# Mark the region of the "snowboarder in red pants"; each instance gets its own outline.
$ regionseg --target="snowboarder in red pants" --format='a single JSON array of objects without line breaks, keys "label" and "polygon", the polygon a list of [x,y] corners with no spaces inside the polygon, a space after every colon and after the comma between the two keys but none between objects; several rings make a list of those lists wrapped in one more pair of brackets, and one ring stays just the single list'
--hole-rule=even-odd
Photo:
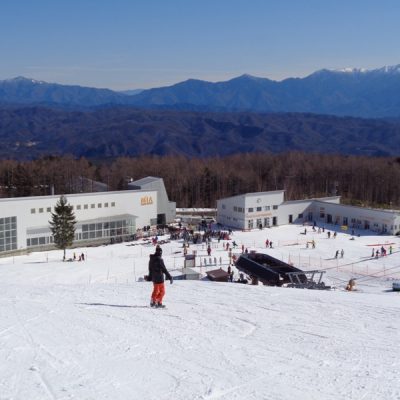
[{"label": "snowboarder in red pants", "polygon": [[161,246],[157,245],[155,253],[150,255],[149,266],[149,273],[148,280],[151,280],[153,283],[153,291],[151,296],[151,300],[150,307],[164,308],[162,301],[165,294],[164,275],[169,279],[171,284],[173,283],[173,279],[166,268],[164,262],[162,258],[162,251]]}]

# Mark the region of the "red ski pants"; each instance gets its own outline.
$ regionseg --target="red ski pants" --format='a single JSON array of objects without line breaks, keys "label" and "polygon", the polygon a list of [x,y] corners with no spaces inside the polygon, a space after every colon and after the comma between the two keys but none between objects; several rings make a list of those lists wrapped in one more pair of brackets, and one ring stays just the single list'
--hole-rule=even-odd
[{"label": "red ski pants", "polygon": [[153,290],[151,298],[153,302],[158,303],[162,303],[163,298],[165,294],[165,287],[164,283],[153,283]]}]

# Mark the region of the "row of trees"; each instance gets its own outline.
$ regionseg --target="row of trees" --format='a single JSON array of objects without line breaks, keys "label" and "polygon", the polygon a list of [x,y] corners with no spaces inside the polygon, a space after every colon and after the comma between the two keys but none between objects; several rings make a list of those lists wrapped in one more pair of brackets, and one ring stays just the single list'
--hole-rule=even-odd
[{"label": "row of trees", "polygon": [[90,161],[86,159],[75,159],[71,157],[52,157],[22,162],[7,160],[0,161],[0,195],[6,197],[52,194],[64,194],[91,191],[91,180],[104,182],[112,190],[126,189],[129,181],[148,176],[163,177],[170,199],[177,202],[177,207],[215,207],[217,199],[241,193],[285,189],[287,200],[334,195],[341,195],[344,202],[369,206],[400,207],[400,158],[379,158],[351,156],[311,154],[296,152],[278,154],[244,154],[204,159],[178,156],[146,156],[135,158],[120,158],[110,161]]}]

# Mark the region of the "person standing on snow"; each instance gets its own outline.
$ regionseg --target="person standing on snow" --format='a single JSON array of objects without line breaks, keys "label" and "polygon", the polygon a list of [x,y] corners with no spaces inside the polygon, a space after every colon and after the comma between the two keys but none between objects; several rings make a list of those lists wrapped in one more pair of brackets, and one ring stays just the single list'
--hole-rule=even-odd
[{"label": "person standing on snow", "polygon": [[165,294],[164,275],[169,279],[171,284],[174,282],[172,277],[166,268],[164,262],[162,258],[162,250],[159,244],[156,248],[155,253],[150,255],[149,266],[149,275],[148,280],[153,282],[153,291],[151,297],[151,302],[149,306],[159,308],[164,308],[162,301]]}]

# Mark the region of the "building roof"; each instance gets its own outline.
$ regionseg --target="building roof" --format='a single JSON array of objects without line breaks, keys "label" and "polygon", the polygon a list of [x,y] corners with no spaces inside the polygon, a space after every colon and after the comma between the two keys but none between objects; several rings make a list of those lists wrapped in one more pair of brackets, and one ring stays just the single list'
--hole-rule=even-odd
[{"label": "building roof", "polygon": [[155,182],[163,179],[159,177],[155,177],[149,176],[148,177],[142,178],[138,180],[131,182],[129,182],[130,185],[134,185],[139,186],[144,185]]},{"label": "building roof", "polygon": [[[328,203],[329,204],[329,205],[346,207],[347,208],[357,209],[364,210],[382,212],[388,213],[388,214],[400,216],[400,210],[390,210],[386,209],[374,208],[364,207],[351,205],[343,204],[332,203]],[[327,203],[327,202],[322,201],[318,199],[315,199],[314,202],[321,203],[321,205],[326,205]]]},{"label": "building roof", "polygon": [[90,192],[104,192],[108,191],[109,187],[108,185],[102,182],[96,181],[92,179],[80,176],[74,179],[73,184],[74,191],[78,192],[79,191],[83,193]]},{"label": "building roof", "polygon": [[294,200],[284,201],[281,205],[300,204],[306,202],[313,202],[317,201],[327,203],[325,202],[329,202],[331,204],[337,204],[335,203],[331,203],[330,200],[340,200],[341,196],[332,196],[330,197],[316,198],[302,199],[298,200]]},{"label": "building roof", "polygon": [[285,192],[285,190],[277,190],[273,191],[257,192],[244,193],[220,199],[218,201],[230,199],[238,197],[251,196],[258,196],[275,194],[279,194]]},{"label": "building roof", "polygon": [[208,271],[206,271],[206,274],[211,280],[224,279],[229,277],[229,273],[221,268],[219,269]]}]

